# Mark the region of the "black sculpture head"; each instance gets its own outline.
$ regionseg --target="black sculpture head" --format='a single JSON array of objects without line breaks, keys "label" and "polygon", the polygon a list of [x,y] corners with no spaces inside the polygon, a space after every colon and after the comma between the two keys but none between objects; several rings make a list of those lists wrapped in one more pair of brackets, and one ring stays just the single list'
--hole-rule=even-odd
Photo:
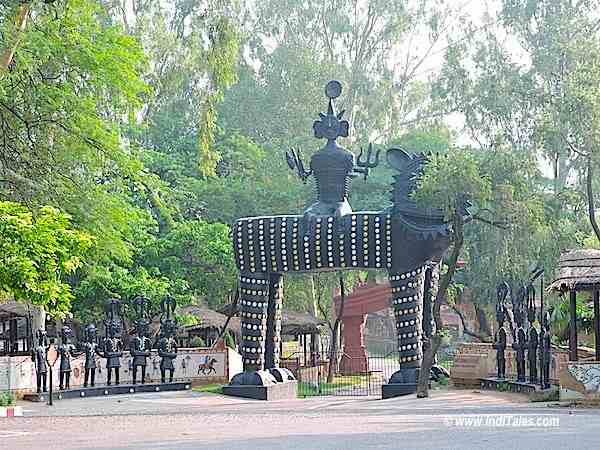
[{"label": "black sculpture head", "polygon": [[68,341],[72,335],[72,331],[70,327],[68,325],[64,325],[61,330],[61,338],[63,343],[69,342]]},{"label": "black sculpture head", "polygon": [[327,113],[319,113],[320,120],[313,122],[313,128],[315,137],[320,139],[324,138],[330,141],[334,141],[339,137],[348,137],[349,133],[349,123],[342,119],[344,112],[336,113],[333,101],[336,98],[341,94],[342,88],[341,84],[336,80],[332,80],[326,85],[325,92],[329,100]]},{"label": "black sculpture head", "polygon": [[506,319],[506,300],[510,293],[510,288],[507,282],[501,282],[497,287],[496,317],[496,319],[500,327],[503,326]]},{"label": "black sculpture head", "polygon": [[37,330],[36,335],[37,345],[47,347],[48,345],[48,339],[47,332],[44,330]]},{"label": "black sculpture head", "polygon": [[[394,249],[394,261],[402,261],[402,266],[413,267],[421,261],[439,261],[451,243],[451,228],[449,223],[444,217],[443,211],[435,207],[425,209],[418,206],[412,197],[412,193],[416,190],[419,177],[422,175],[424,167],[427,162],[427,156],[422,153],[409,153],[399,148],[391,148],[386,153],[386,158],[389,166],[396,170],[392,192],[394,205],[388,210],[392,213],[393,221],[393,227],[396,232],[403,231],[407,237],[403,246]],[[461,213],[467,220],[470,216],[467,209],[469,205],[466,200],[462,206]]]},{"label": "black sculpture head", "polygon": [[89,342],[93,342],[96,340],[97,332],[96,326],[93,324],[89,324],[86,328],[85,332],[86,336],[86,341]]},{"label": "black sculpture head", "polygon": [[535,287],[531,284],[527,286],[527,303],[528,301],[527,310],[527,314],[528,322],[532,325],[535,321],[536,314],[535,299]]},{"label": "black sculpture head", "polygon": [[147,308],[150,300],[143,295],[141,295],[136,297],[133,301],[136,313],[136,318],[134,322],[135,329],[138,336],[145,336],[147,333],[149,323],[150,325],[150,320],[147,313]]}]

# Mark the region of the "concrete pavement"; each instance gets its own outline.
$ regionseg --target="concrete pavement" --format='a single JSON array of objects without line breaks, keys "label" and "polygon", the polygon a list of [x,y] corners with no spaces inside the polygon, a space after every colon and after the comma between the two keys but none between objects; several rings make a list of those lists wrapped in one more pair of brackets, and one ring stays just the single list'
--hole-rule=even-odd
[{"label": "concrete pavement", "polygon": [[267,403],[226,397],[218,395],[183,392],[100,398],[78,399],[58,402],[51,408],[45,405],[25,403],[27,418],[0,421],[0,448],[15,449],[231,449],[338,449],[357,448],[378,449],[411,448],[428,449],[553,449],[597,447],[600,440],[600,411],[589,409],[573,409],[537,403],[528,403],[524,397],[505,393],[450,390],[433,392],[430,399],[405,398],[381,400],[372,397],[360,398],[326,397]]}]

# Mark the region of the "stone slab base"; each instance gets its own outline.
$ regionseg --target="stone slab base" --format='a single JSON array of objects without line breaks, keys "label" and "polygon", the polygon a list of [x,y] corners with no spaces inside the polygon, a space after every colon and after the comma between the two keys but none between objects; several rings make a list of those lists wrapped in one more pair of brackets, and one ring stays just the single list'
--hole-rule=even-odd
[{"label": "stone slab base", "polygon": [[387,384],[382,384],[382,399],[392,398],[395,397],[408,395],[416,393],[417,385],[413,383],[391,383]]},{"label": "stone slab base", "polygon": [[225,395],[261,400],[278,400],[297,399],[297,389],[298,385],[297,381],[288,381],[283,383],[279,383],[267,386],[237,385],[230,385],[222,387],[222,391]]},{"label": "stone slab base", "polygon": [[[101,396],[143,393],[169,391],[189,390],[191,387],[191,382],[175,382],[171,383],[134,384],[128,384],[82,388],[84,387],[60,391],[54,391],[52,396],[54,401],[55,400]],[[45,393],[33,393],[24,395],[24,400],[36,402],[44,402],[49,400],[49,392]]]},{"label": "stone slab base", "polygon": [[534,384],[507,379],[500,379],[493,377],[491,378],[484,378],[480,379],[480,387],[484,390],[493,390],[506,392],[523,393],[529,394],[538,390],[540,390],[539,386]]}]

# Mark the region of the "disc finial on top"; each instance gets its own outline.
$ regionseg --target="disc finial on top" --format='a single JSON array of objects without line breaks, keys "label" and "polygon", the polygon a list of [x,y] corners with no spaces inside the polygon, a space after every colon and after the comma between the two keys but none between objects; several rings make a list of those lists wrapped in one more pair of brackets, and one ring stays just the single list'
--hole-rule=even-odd
[{"label": "disc finial on top", "polygon": [[325,91],[326,96],[331,99],[334,99],[340,96],[342,91],[342,86],[340,82],[336,80],[331,80],[326,84]]}]

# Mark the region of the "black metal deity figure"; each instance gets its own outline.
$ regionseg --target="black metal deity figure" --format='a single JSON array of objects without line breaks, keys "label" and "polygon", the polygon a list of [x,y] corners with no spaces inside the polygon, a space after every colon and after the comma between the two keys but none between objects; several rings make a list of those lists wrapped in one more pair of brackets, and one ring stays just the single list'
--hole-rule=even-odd
[{"label": "black metal deity figure", "polygon": [[[374,156],[371,144],[364,159],[361,154],[356,162],[352,153],[337,144],[337,138],[348,136],[349,125],[336,110],[334,100],[341,95],[341,84],[333,80],[326,85],[328,108],[313,125],[315,138],[326,138],[326,144],[311,157],[309,171],[305,166],[298,151],[287,151],[287,162],[304,183],[312,175],[315,181],[317,199],[300,215],[267,216],[240,218],[233,226],[234,247],[236,264],[240,271],[240,314],[242,325],[242,350],[244,369],[250,376],[240,378],[239,385],[251,379],[260,380],[253,373],[279,367],[280,318],[283,295],[283,273],[308,273],[331,270],[356,269],[387,269],[391,286],[391,303],[396,317],[400,368],[390,381],[407,385],[406,393],[414,392],[423,354],[422,341],[424,334],[430,331],[429,323],[423,324],[423,312],[430,309],[431,291],[434,287],[439,263],[449,244],[450,227],[440,209],[432,208],[422,209],[410,198],[427,158],[424,154],[409,153],[397,148],[389,149],[386,154],[387,163],[395,170],[392,207],[376,212],[353,212],[348,202],[351,179],[361,174],[365,176],[378,164],[378,154]],[[468,218],[465,204],[462,212]]]},{"label": "black metal deity figure", "polygon": [[34,363],[36,372],[37,391],[38,393],[47,392],[47,353],[50,346],[46,331],[42,330],[37,330],[36,335],[36,345],[32,352],[32,359]]},{"label": "black metal deity figure", "polygon": [[498,329],[496,333],[493,346],[496,351],[497,367],[497,378],[501,379],[505,379],[505,352],[507,344],[507,332],[504,323],[506,319],[506,298],[508,297],[510,290],[509,285],[505,282],[498,284],[497,291],[496,318],[498,325]]},{"label": "black metal deity figure", "polygon": [[161,301],[161,309],[162,313],[161,320],[160,337],[158,341],[158,354],[161,358],[160,366],[161,378],[161,383],[166,383],[166,372],[169,371],[169,382],[173,382],[174,370],[174,361],[177,356],[177,344],[175,338],[177,330],[177,322],[174,315],[176,304],[175,298],[168,296]]},{"label": "black metal deity figure", "polygon": [[550,370],[552,354],[550,324],[550,316],[549,312],[545,312],[542,321],[542,327],[540,335],[540,341],[542,358],[541,359],[542,364],[540,370],[540,384],[543,389],[548,389],[551,387],[550,380]]},{"label": "black metal deity figure", "polygon": [[117,299],[111,299],[107,302],[106,309],[107,319],[104,321],[105,325],[105,336],[102,343],[102,350],[99,354],[106,359],[107,379],[107,385],[111,385],[112,381],[112,374],[114,373],[115,385],[119,384],[120,359],[123,354],[123,344],[120,336],[121,334],[120,301]]},{"label": "black metal deity figure", "polygon": [[145,383],[146,367],[147,358],[150,356],[150,352],[152,345],[150,340],[147,336],[148,326],[151,323],[146,310],[148,303],[148,299],[143,296],[139,296],[134,299],[134,303],[137,311],[137,317],[134,323],[136,335],[130,342],[130,352],[133,359],[132,364],[132,376],[133,384],[136,384],[138,367],[141,367],[141,384]]},{"label": "black metal deity figure", "polygon": [[76,356],[75,351],[75,346],[70,341],[72,334],[72,329],[66,325],[61,328],[61,343],[57,349],[58,355],[60,356],[59,377],[59,389],[61,390],[70,389],[71,362],[71,357]]},{"label": "black metal deity figure", "polygon": [[97,330],[95,324],[89,324],[85,330],[85,341],[81,344],[80,349],[85,356],[84,369],[84,387],[88,387],[88,383],[93,388],[95,384],[96,360],[96,355],[100,355],[97,342]]},{"label": "black metal deity figure", "polygon": [[516,364],[517,370],[517,382],[526,382],[526,370],[525,365],[527,345],[527,335],[523,326],[525,317],[524,310],[524,301],[527,290],[524,285],[519,291],[517,295],[513,300],[513,313],[516,324],[516,329],[513,331],[514,339],[512,346],[515,351]]},{"label": "black metal deity figure", "polygon": [[527,294],[528,304],[527,313],[529,325],[527,336],[528,350],[527,355],[529,370],[529,382],[533,384],[537,383],[537,367],[538,355],[539,335],[537,330],[534,325],[536,315],[535,300],[535,288],[530,284],[527,289]]}]

